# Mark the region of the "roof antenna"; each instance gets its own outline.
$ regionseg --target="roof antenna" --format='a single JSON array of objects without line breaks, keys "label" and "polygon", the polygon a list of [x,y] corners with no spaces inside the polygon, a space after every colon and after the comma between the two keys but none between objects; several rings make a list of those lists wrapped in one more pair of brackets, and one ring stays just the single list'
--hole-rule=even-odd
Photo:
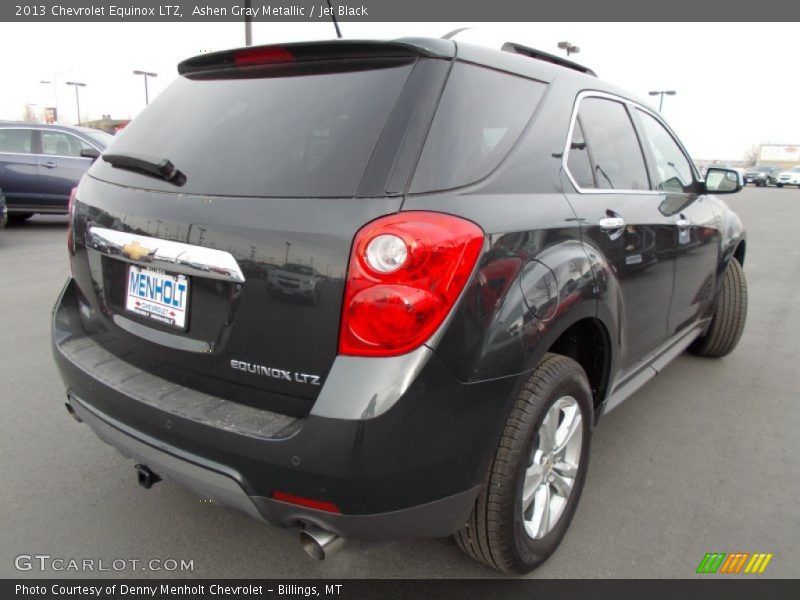
[{"label": "roof antenna", "polygon": [[445,40],[449,40],[456,36],[458,34],[462,32],[473,28],[471,27],[461,27],[463,28],[458,28],[451,31],[440,38],[441,39]]},{"label": "roof antenna", "polygon": [[342,35],[336,18],[335,13],[331,5],[331,0],[327,0],[327,4],[329,8],[331,16],[336,32],[338,39],[342,39]]}]

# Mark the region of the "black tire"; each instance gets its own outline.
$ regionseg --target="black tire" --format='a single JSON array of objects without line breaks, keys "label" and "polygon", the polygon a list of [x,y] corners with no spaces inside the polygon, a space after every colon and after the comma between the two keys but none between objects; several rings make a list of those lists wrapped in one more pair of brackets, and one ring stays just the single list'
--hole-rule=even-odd
[{"label": "black tire", "polygon": [[[586,478],[593,413],[592,394],[587,376],[580,365],[568,357],[548,353],[530,377],[516,401],[503,433],[497,450],[468,522],[455,536],[458,546],[473,558],[503,572],[521,574],[530,572],[548,558],[556,549],[564,537],[574,514]],[[572,396],[579,406],[582,420],[582,442],[577,472],[571,492],[560,516],[552,530],[538,540],[527,535],[524,525],[521,504],[524,474],[529,465],[539,428],[547,413],[557,400],[565,396]]]},{"label": "black tire", "polygon": [[716,301],[711,324],[706,334],[696,339],[690,347],[691,352],[700,356],[717,358],[725,356],[734,350],[740,339],[745,325],[748,301],[747,286],[743,269],[736,259],[732,259],[726,269]]},{"label": "black tire", "polygon": [[8,213],[8,225],[15,225],[20,224],[26,221],[32,217],[34,213]]},{"label": "black tire", "polygon": [[785,185],[781,183],[776,183],[776,186],[779,188],[781,188]]}]

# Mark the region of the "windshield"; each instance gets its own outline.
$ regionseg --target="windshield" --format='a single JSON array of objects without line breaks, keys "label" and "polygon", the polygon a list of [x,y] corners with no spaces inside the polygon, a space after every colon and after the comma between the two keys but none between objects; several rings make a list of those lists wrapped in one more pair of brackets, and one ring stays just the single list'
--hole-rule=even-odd
[{"label": "windshield", "polygon": [[770,166],[757,166],[750,170],[757,172],[766,172],[770,171],[774,169],[774,167]]},{"label": "windshield", "polygon": [[115,139],[114,136],[103,131],[97,130],[93,130],[85,129],[81,132],[87,137],[88,137],[99,146],[100,146],[101,151],[108,147],[111,143]]},{"label": "windshield", "polygon": [[284,271],[306,275],[313,275],[314,273],[313,269],[309,266],[296,264],[287,264],[281,269]]},{"label": "windshield", "polygon": [[[413,65],[406,61],[349,64],[332,72],[306,71],[245,77],[228,71],[190,78],[181,76],[118,135],[112,146],[113,154],[141,154],[169,160],[187,177],[181,192],[214,195],[278,197],[341,197],[354,196],[377,141]],[[136,186],[152,189],[154,178],[136,177]],[[122,177],[109,170],[102,170],[103,178]]]}]

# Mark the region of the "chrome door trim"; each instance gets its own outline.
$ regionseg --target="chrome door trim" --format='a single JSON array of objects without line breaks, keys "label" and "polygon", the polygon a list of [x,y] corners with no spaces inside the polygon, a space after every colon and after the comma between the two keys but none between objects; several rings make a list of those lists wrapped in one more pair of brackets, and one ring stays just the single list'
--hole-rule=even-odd
[{"label": "chrome door trim", "polygon": [[[651,116],[664,127],[679,147],[689,163],[696,181],[700,183],[704,181],[699,175],[694,164],[685,149],[672,130],[657,113],[643,104],[615,94],[593,90],[584,90],[577,94],[573,107],[564,148],[561,156],[562,160],[562,168],[576,191],[580,194],[615,194],[638,195],[660,195],[666,193],[662,190],[646,189],[641,190],[594,188],[584,188],[580,187],[568,168],[568,158],[575,126],[580,106],[582,100],[589,97],[601,98],[621,103],[629,112],[633,109],[637,109]],[[650,177],[647,157],[643,151],[643,158]],[[635,124],[631,123],[638,138],[639,132]]]},{"label": "chrome door trim", "polygon": [[210,248],[118,231],[92,225],[87,228],[86,239],[86,246],[103,254],[136,264],[143,264],[164,270],[193,276],[230,281],[236,283],[244,283],[245,278],[237,261],[229,252]]}]

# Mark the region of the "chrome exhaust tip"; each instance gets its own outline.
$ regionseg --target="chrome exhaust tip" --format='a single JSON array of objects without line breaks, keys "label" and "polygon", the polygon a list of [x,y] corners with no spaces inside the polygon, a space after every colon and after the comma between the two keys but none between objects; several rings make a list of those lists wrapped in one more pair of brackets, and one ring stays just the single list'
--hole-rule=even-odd
[{"label": "chrome exhaust tip", "polygon": [[304,529],[299,532],[299,539],[302,547],[308,555],[317,560],[321,561],[330,556],[343,547],[345,543],[345,539],[330,531],[326,530],[314,525],[307,525]]},{"label": "chrome exhaust tip", "polygon": [[66,403],[65,401],[65,406],[68,413],[76,422],[81,423],[84,421],[81,418],[77,413],[68,400]]}]

